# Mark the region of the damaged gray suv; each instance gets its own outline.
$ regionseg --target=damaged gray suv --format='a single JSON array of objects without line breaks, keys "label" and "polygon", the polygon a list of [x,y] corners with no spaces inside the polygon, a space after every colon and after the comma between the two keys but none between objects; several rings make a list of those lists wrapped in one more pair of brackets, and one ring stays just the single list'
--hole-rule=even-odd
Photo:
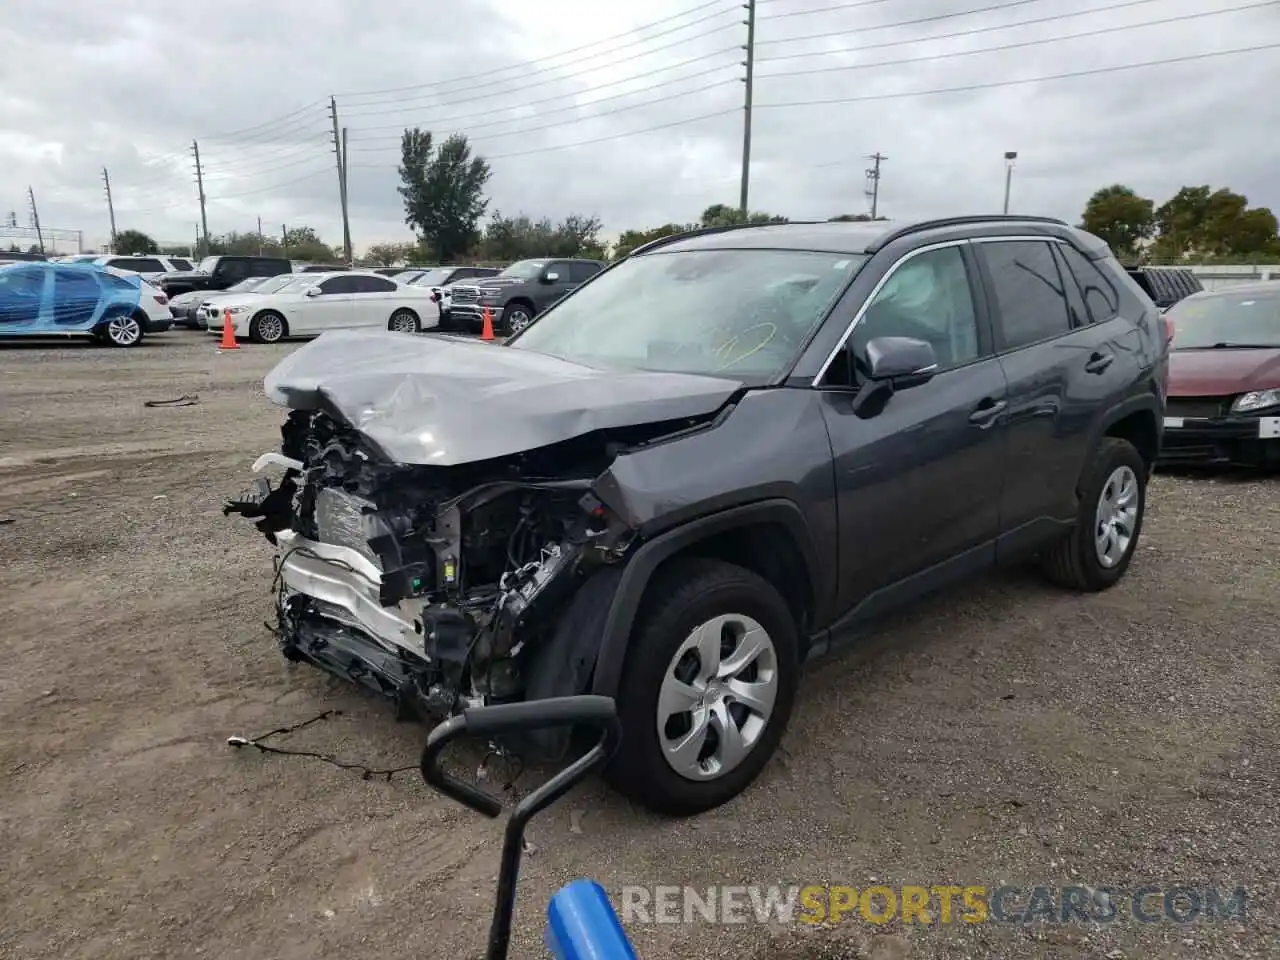
[{"label": "damaged gray suv", "polygon": [[[760,773],[784,734],[806,662],[860,635],[877,616],[981,569],[1038,558],[1051,578],[1075,590],[1103,590],[1123,577],[1140,535],[1149,473],[1161,442],[1169,334],[1155,306],[1128,278],[1099,239],[1054,219],[973,216],[903,226],[874,223],[787,224],[701,231],[653,242],[594,277],[501,347],[440,335],[334,331],[290,354],[265,380],[269,398],[288,409],[281,452],[265,454],[254,468],[284,470],[275,485],[265,478],[225,509],[251,518],[277,549],[278,635],[285,655],[385,694],[405,717],[434,721],[469,706],[595,692],[617,699],[624,741],[607,775],[617,788],[657,811],[688,815],[732,799]],[[504,748],[544,760],[569,751],[572,736],[531,731]]]}]

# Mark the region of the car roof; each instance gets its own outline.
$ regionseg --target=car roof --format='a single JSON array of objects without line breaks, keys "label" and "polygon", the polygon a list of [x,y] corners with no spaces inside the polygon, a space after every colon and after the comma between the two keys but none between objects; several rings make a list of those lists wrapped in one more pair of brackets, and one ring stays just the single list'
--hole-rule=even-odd
[{"label": "car roof", "polygon": [[1260,280],[1246,283],[1237,284],[1212,290],[1202,290],[1185,299],[1200,300],[1239,296],[1247,296],[1280,297],[1280,281],[1274,280]]},{"label": "car roof", "polygon": [[784,249],[818,251],[853,255],[872,254],[901,237],[931,231],[972,227],[975,234],[1015,226],[1020,233],[1049,236],[1062,236],[1073,229],[1064,221],[1046,217],[1007,215],[976,215],[913,221],[805,221],[776,224],[751,224],[704,228],[692,232],[659,239],[637,248],[631,255],[647,253],[655,250]]}]

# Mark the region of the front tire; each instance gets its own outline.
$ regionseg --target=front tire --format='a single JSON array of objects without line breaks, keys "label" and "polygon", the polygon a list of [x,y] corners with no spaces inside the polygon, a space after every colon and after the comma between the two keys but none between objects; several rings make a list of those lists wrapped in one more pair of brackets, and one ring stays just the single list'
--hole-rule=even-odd
[{"label": "front tire", "polygon": [[750,570],[716,560],[694,559],[674,561],[655,579],[630,644],[617,701],[624,732],[621,747],[606,775],[616,789],[657,813],[690,816],[717,807],[741,793],[762,771],[784,734],[792,709],[799,678],[799,641],[796,622],[786,602],[770,583]]},{"label": "front tire", "polygon": [[279,342],[287,333],[287,324],[284,317],[274,311],[264,311],[253,317],[249,329],[249,336],[253,342],[261,344],[270,344]]},{"label": "front tire", "polygon": [[528,305],[521,303],[514,303],[505,307],[501,317],[501,326],[503,334],[510,336],[519,333],[533,322],[534,312]]},{"label": "front tire", "polygon": [[1043,569],[1049,580],[1061,586],[1083,592],[1097,592],[1111,587],[1122,579],[1129,566],[1137,546],[1145,513],[1147,483],[1150,471],[1138,450],[1127,440],[1106,436],[1082,484],[1079,514],[1071,532],[1047,551],[1043,559]]}]

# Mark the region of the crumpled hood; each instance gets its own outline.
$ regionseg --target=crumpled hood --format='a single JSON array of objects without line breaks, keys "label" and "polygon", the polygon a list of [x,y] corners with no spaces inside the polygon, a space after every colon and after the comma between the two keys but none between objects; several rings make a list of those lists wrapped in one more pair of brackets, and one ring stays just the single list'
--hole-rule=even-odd
[{"label": "crumpled hood", "polygon": [[1177,397],[1198,397],[1227,396],[1246,392],[1280,387],[1280,348],[1270,349],[1225,348],[1221,349],[1192,349],[1174,350],[1170,352],[1169,396]]},{"label": "crumpled hood", "polygon": [[499,457],[534,449],[604,429],[690,418],[714,413],[745,385],[736,380],[687,374],[597,369],[532,351],[434,335],[418,336],[379,331],[329,331],[288,356],[267,375],[263,386],[272,402],[298,410],[322,410],[353,425],[395,463],[447,466]]}]

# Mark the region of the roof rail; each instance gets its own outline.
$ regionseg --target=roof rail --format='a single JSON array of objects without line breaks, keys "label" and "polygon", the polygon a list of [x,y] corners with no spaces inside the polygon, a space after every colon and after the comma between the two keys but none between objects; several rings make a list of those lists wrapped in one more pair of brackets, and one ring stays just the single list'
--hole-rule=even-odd
[{"label": "roof rail", "polygon": [[907,224],[887,232],[868,245],[867,252],[873,253],[902,237],[932,229],[970,224],[1008,222],[1015,223],[1039,223],[1067,227],[1068,222],[1055,218],[1031,215],[993,214],[989,215],[972,215],[933,219]]},{"label": "roof rail", "polygon": [[823,220],[788,220],[781,223],[771,221],[721,225],[697,228],[693,230],[654,239],[634,249],[629,253],[628,257],[656,249],[676,241],[690,238],[739,230],[771,226],[783,226],[791,224],[815,224],[827,222]]}]

